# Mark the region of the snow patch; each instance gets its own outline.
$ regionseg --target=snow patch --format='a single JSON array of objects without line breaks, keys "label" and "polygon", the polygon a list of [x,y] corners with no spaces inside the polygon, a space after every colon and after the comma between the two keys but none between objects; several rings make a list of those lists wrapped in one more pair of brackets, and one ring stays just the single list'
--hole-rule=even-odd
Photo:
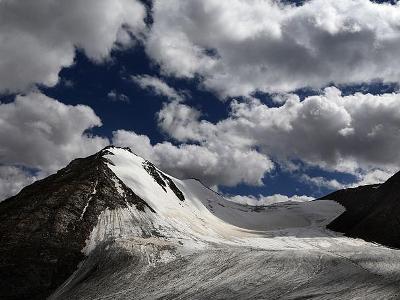
[{"label": "snow patch", "polygon": [[96,180],[93,190],[90,196],[89,197],[87,202],[80,216],[80,220],[82,220],[85,213],[94,195],[95,195],[97,191],[96,190],[98,183],[98,181]]},{"label": "snow patch", "polygon": [[125,197],[125,193],[122,187],[122,186],[119,181],[118,178],[114,177],[113,176],[112,180],[114,183],[115,187],[117,190],[120,196]]}]

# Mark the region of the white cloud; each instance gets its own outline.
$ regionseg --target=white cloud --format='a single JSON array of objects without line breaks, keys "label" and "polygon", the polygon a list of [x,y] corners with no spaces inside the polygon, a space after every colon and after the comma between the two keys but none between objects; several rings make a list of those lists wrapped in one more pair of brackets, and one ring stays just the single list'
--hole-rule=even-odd
[{"label": "white cloud", "polygon": [[[285,103],[279,107],[270,107],[253,98],[243,102],[232,101],[230,116],[216,123],[201,120],[201,113],[182,103],[172,102],[165,105],[158,115],[160,128],[170,136],[180,142],[198,143],[212,147],[222,145],[243,151],[256,149],[267,157],[271,157],[278,163],[287,166],[297,159],[309,166],[316,166],[329,171],[345,172],[359,176],[360,180],[364,175],[377,169],[388,173],[399,168],[400,154],[397,150],[400,146],[400,94],[394,93],[375,95],[358,93],[344,97],[337,88],[331,87],[325,89],[321,95],[311,96],[301,101],[295,96],[288,97]],[[341,187],[340,182],[313,179],[309,178],[308,182],[333,188]]]},{"label": "white cloud", "polygon": [[16,194],[25,186],[31,183],[37,179],[37,176],[30,175],[25,172],[20,168],[12,166],[0,166],[0,202],[5,199],[11,196]]},{"label": "white cloud", "polygon": [[136,0],[86,0],[56,1],[40,0],[33,1],[13,0],[2,0],[0,4],[0,92],[5,91],[14,92],[28,89],[37,83],[52,86],[58,82],[58,74],[61,68],[69,66],[73,63],[76,47],[83,50],[90,59],[99,62],[107,58],[112,48],[117,46],[122,47],[132,43],[132,35],[138,36],[145,28],[144,18],[146,14],[144,6]]},{"label": "white cloud", "polygon": [[95,153],[109,143],[107,139],[87,134],[88,129],[101,125],[101,121],[91,108],[83,105],[69,106],[39,93],[30,93],[25,96],[17,96],[14,102],[0,104],[0,145],[0,164],[7,165],[20,165],[38,169],[47,173],[55,171],[69,163],[74,158]]},{"label": "white cloud", "polygon": [[274,195],[268,196],[264,196],[260,195],[256,197],[252,195],[246,196],[238,195],[230,197],[226,197],[228,200],[245,205],[256,206],[263,206],[284,202],[302,202],[311,201],[316,199],[308,196],[300,196],[296,195],[289,197],[285,195],[277,194]]},{"label": "white cloud", "polygon": [[159,127],[166,132],[172,137],[177,140],[181,141],[196,140],[202,140],[203,138],[199,124],[199,119],[201,116],[201,112],[185,104],[180,103],[176,101],[164,104],[164,105],[157,115],[159,123]]},{"label": "white cloud", "polygon": [[[23,96],[17,96],[14,102],[0,104],[0,199],[10,196],[16,193],[23,187],[38,179],[48,175],[67,165],[70,161],[78,157],[83,157],[93,154],[109,144],[108,139],[88,134],[87,130],[101,125],[101,121],[91,108],[83,105],[69,106],[48,97],[38,92],[33,92]],[[37,170],[39,171],[34,175],[20,167]]]},{"label": "white cloud", "polygon": [[394,174],[399,170],[394,168],[394,169],[383,170],[377,169],[368,172],[359,176],[359,181],[352,185],[353,187],[355,186],[366,185],[383,183],[387,180]]},{"label": "white cloud", "polygon": [[149,89],[153,91],[156,95],[164,96],[170,99],[171,100],[179,101],[183,101],[185,97],[185,94],[177,91],[173,88],[171,87],[162,80],[159,78],[147,75],[137,75],[131,77],[134,82],[144,89]]},{"label": "white cloud", "polygon": [[262,185],[262,180],[265,174],[271,171],[274,167],[273,163],[264,155],[254,150],[235,148],[222,143],[216,144],[212,144],[204,143],[200,145],[188,145],[184,144],[177,147],[169,143],[163,143],[155,145],[156,154],[158,159],[159,166],[163,169],[168,171],[179,178],[184,178],[193,177],[199,179],[204,183],[209,186],[219,185],[232,186],[242,183],[253,185]]},{"label": "white cloud", "polygon": [[283,92],[305,87],[319,88],[331,83],[344,84],[367,82],[378,79],[388,82],[400,82],[400,64],[398,59],[398,50],[400,46],[400,5],[378,4],[368,0],[311,0],[299,7],[284,5],[278,1],[236,0],[158,0],[154,2],[153,13],[154,23],[148,36],[146,47],[148,55],[161,66],[161,70],[166,74],[181,77],[194,78],[197,74],[207,88],[215,91],[222,96],[246,95],[257,90],[269,92]]},{"label": "white cloud", "polygon": [[[200,81],[205,88],[215,91],[221,96],[248,95],[255,91],[273,92],[273,99],[279,107],[270,107],[251,97],[241,102],[232,100],[230,114],[226,119],[213,123],[202,119],[203,113],[183,102],[187,95],[166,84],[161,78],[144,75],[133,76],[132,80],[138,85],[170,100],[157,115],[159,128],[178,144],[163,142],[152,145],[149,137],[122,130],[114,132],[113,140],[115,144],[132,147],[136,152],[178,177],[197,177],[209,185],[261,184],[263,176],[274,168],[272,160],[286,168],[299,171],[299,162],[327,170],[355,174],[362,184],[385,179],[400,166],[400,93],[373,95],[359,93],[343,97],[337,88],[326,88],[321,95],[308,97],[303,101],[289,92],[302,87],[319,88],[331,83],[344,84],[367,82],[375,79],[400,82],[400,64],[398,58],[400,43],[400,5],[377,4],[367,0],[310,0],[300,7],[286,6],[279,1],[237,0],[154,0],[152,27],[148,33],[143,20],[146,14],[144,6],[135,0],[73,0],[68,2],[39,0],[35,2],[0,0],[0,92],[26,90],[38,83],[51,86],[57,83],[60,69],[73,63],[76,48],[81,49],[92,61],[101,62],[108,58],[111,50],[132,45],[133,36],[142,37],[149,57],[161,67],[162,75],[192,78]],[[37,168],[46,173],[53,172],[76,157],[91,154],[109,143],[107,139],[87,134],[87,130],[102,123],[88,106],[68,106],[38,93],[30,93],[25,96],[18,96],[14,102],[0,105],[0,162],[16,183],[31,179],[17,165]],[[339,181],[305,175],[301,179],[316,186],[341,188]],[[109,94],[110,99],[126,100],[125,96],[112,90]],[[10,190],[18,189],[9,180],[0,184]]]},{"label": "white cloud", "polygon": [[113,138],[112,143],[117,146],[126,147],[130,147],[134,153],[146,159],[156,163],[155,158],[154,151],[149,138],[145,135],[139,135],[131,131],[122,130],[118,130],[113,132]]},{"label": "white cloud", "polygon": [[267,157],[251,149],[241,149],[232,147],[228,145],[203,143],[199,145],[189,144],[180,144],[178,147],[168,142],[151,145],[149,137],[122,130],[114,131],[113,144],[121,146],[129,146],[134,152],[143,157],[152,161],[163,170],[179,178],[196,178],[200,180],[208,186],[222,185],[233,186],[243,182],[252,185],[261,185],[265,174],[273,169],[273,164]]},{"label": "white cloud", "polygon": [[[365,184],[376,180],[383,181],[399,167],[400,155],[396,150],[400,147],[400,94],[371,95],[358,93],[348,96],[342,96],[339,89],[327,87],[321,95],[307,97],[302,103],[296,96],[290,97],[279,107],[269,107],[254,98],[242,103],[233,100],[229,117],[216,123],[203,120],[200,112],[185,104],[175,101],[167,103],[159,113],[159,124],[165,133],[177,141],[177,146],[167,141],[152,145],[149,137],[120,129],[113,133],[113,144],[131,147],[136,153],[154,162],[162,169],[180,178],[196,177],[209,186],[225,185],[232,186],[242,183],[261,186],[263,177],[275,167],[270,158],[282,166],[299,171],[297,161],[309,166],[317,166],[326,170],[346,172],[357,175],[360,183]],[[14,102],[0,104],[0,139],[4,142],[0,146],[0,163],[8,167],[20,165],[38,169],[47,174],[60,168],[77,156],[85,156],[93,153],[110,143],[107,139],[87,134],[88,129],[101,125],[101,121],[89,106],[68,106],[39,93],[31,93],[25,96],[17,96]],[[343,187],[338,181],[304,175],[301,179],[311,184],[335,189]],[[343,134],[343,129],[349,130],[349,134]]]},{"label": "white cloud", "polygon": [[322,187],[334,190],[342,189],[346,187],[346,185],[339,182],[335,179],[327,179],[323,177],[317,176],[319,177],[313,177],[306,174],[302,174],[299,179],[304,182],[312,185],[318,187]]}]

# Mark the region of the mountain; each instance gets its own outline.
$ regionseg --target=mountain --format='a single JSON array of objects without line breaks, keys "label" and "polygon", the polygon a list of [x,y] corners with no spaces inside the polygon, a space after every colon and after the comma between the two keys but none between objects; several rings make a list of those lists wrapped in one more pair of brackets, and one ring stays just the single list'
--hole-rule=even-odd
[{"label": "mountain", "polygon": [[375,242],[400,249],[400,172],[390,178],[383,184],[370,185],[336,191],[320,199],[326,199],[335,200],[346,208],[345,212],[328,225],[328,229],[344,233],[350,237],[361,238],[368,241]]},{"label": "mountain", "polygon": [[[122,183],[107,166],[108,161],[104,156],[108,151],[107,149],[87,158],[74,160],[65,168],[45,179],[36,182],[25,188],[17,195],[6,200],[0,204],[0,251],[1,255],[0,262],[1,277],[0,286],[1,294],[13,296],[20,299],[42,298],[46,296],[70,276],[75,271],[77,264],[85,258],[81,250],[85,246],[85,242],[93,228],[97,223],[99,214],[106,209],[115,209],[132,205],[142,212],[146,208],[150,209],[147,204]],[[124,193],[124,197],[120,194],[121,189]]]},{"label": "mountain", "polygon": [[24,188],[19,194],[0,203],[0,299],[131,299],[338,299],[387,299],[399,297],[400,289],[400,263],[398,251],[358,239],[348,238],[329,230],[325,227],[345,211],[343,206],[332,200],[321,200],[305,202],[285,202],[262,207],[245,206],[228,201],[195,179],[180,180],[163,172],[147,161],[124,148],[108,147],[94,155],[75,160],[55,174]]}]

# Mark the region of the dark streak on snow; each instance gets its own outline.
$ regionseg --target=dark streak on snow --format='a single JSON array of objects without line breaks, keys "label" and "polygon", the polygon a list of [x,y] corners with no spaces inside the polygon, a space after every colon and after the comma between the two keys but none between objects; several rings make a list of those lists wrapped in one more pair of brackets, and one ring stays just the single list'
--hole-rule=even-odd
[{"label": "dark streak on snow", "polygon": [[180,201],[184,201],[185,199],[184,195],[183,194],[175,184],[171,178],[159,171],[157,169],[151,162],[146,160],[143,164],[143,168],[148,172],[148,174],[152,176],[154,180],[158,183],[165,192],[167,192],[166,188],[168,183],[169,188],[174,192],[174,193]]}]

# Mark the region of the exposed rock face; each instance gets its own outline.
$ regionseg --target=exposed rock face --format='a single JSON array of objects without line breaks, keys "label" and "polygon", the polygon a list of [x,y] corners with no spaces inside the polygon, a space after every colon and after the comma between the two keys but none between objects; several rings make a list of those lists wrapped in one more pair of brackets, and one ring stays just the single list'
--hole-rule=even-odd
[{"label": "exposed rock face", "polygon": [[396,248],[400,248],[400,172],[389,179],[383,184],[379,185],[370,185],[336,191],[320,199],[328,199],[337,201],[346,208],[345,212],[328,225],[328,228],[332,230],[345,233],[347,236],[360,238]]},{"label": "exposed rock face", "polygon": [[140,211],[147,207],[154,212],[150,207],[120,180],[115,175],[107,166],[108,161],[102,156],[110,154],[107,148],[92,156],[72,161],[68,166],[54,174],[25,188],[19,194],[0,203],[0,294],[2,299],[44,299],[76,270],[78,265],[85,257],[82,251],[91,231],[98,221],[98,215],[107,208],[112,209],[133,205]]},{"label": "exposed rock face", "polygon": [[167,184],[170,188],[175,194],[180,201],[184,201],[185,199],[184,195],[183,194],[177,187],[171,178],[159,171],[157,169],[152,163],[146,160],[143,164],[143,167],[153,178],[161,187],[165,192],[167,192],[167,188],[166,190]]}]

